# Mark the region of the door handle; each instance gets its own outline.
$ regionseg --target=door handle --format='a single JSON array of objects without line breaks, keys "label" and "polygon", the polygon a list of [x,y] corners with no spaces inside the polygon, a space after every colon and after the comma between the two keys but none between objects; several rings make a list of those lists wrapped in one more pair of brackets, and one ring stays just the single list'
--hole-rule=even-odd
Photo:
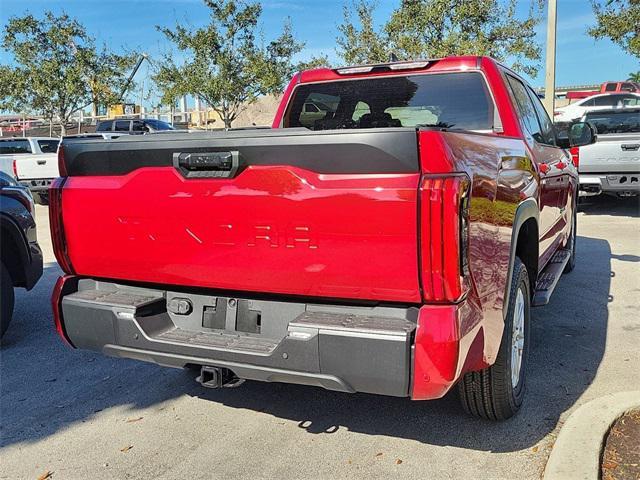
[{"label": "door handle", "polygon": [[640,144],[622,144],[620,148],[624,151],[636,151],[640,149]]},{"label": "door handle", "polygon": [[46,164],[46,160],[37,160],[37,164],[40,165],[44,165]]}]

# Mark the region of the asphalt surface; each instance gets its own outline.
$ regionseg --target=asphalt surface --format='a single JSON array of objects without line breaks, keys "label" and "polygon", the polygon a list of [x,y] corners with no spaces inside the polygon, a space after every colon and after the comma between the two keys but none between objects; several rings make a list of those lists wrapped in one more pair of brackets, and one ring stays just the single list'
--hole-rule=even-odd
[{"label": "asphalt surface", "polygon": [[0,478],[32,479],[51,471],[51,479],[119,478],[323,478],[539,478],[562,421],[579,405],[607,393],[636,389],[640,382],[640,321],[639,308],[640,216],[637,202],[602,199],[586,205],[579,214],[578,260],[576,269],[561,281],[549,305],[533,310],[533,350],[527,373],[529,389],[522,412],[504,423],[492,423],[467,417],[459,407],[455,394],[430,402],[331,392],[312,387],[248,382],[236,389],[206,390],[193,381],[194,373],[69,349],[55,335],[48,298],[59,271],[51,251],[46,208],[38,207],[39,239],[45,251],[46,270],[33,292],[18,292],[14,319],[0,351]]}]

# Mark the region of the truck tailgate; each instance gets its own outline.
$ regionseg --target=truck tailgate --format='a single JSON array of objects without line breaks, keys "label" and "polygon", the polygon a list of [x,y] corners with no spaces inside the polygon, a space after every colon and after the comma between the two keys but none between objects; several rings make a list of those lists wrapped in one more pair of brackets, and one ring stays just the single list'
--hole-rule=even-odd
[{"label": "truck tailgate", "polygon": [[[62,143],[68,176],[61,196],[68,255],[78,275],[139,282],[316,297],[413,302],[420,301],[417,243],[417,196],[419,173],[416,133],[414,129],[393,128],[357,131],[257,130],[191,134],[172,134]],[[221,166],[221,159],[232,158],[236,167]],[[179,160],[195,152],[193,164]]]},{"label": "truck tailgate", "polygon": [[18,180],[41,179],[46,179],[55,178],[59,176],[58,170],[57,157],[56,153],[44,153],[40,154],[20,154],[14,156],[17,175]]},{"label": "truck tailgate", "polygon": [[640,134],[615,134],[599,135],[597,143],[580,148],[580,164],[579,169],[581,173],[635,173],[640,172]]}]

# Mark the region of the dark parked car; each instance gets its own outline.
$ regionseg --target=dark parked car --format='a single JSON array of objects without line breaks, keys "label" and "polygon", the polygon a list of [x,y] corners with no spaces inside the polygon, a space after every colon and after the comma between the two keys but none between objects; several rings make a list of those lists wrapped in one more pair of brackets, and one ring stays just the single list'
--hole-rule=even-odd
[{"label": "dark parked car", "polygon": [[163,121],[154,119],[116,119],[102,121],[97,124],[96,132],[114,132],[134,134],[138,134],[153,133],[163,131],[169,131],[174,130],[173,126]]},{"label": "dark parked car", "polygon": [[14,305],[14,287],[21,287],[28,290],[32,289],[42,275],[43,264],[42,253],[37,241],[33,199],[28,189],[22,186],[11,177],[0,171],[0,217],[1,237],[0,241],[1,263],[0,336],[4,335],[10,323]]}]

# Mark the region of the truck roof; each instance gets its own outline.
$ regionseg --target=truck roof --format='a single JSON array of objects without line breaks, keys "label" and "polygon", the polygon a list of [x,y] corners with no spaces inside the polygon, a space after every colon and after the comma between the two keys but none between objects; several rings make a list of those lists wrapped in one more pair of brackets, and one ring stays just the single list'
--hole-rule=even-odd
[{"label": "truck roof", "polygon": [[368,76],[387,75],[405,75],[409,72],[421,72],[425,71],[434,72],[457,71],[469,69],[481,69],[483,61],[498,63],[494,58],[483,56],[452,56],[443,58],[429,59],[421,59],[370,64],[346,66],[335,68],[321,68],[303,71],[298,76],[298,83],[309,83],[354,78],[364,75]]},{"label": "truck roof", "polygon": [[13,141],[22,139],[23,140],[55,140],[57,141],[61,139],[55,137],[33,136],[28,136],[24,137],[20,136],[15,136],[13,137],[0,137],[0,141]]}]

